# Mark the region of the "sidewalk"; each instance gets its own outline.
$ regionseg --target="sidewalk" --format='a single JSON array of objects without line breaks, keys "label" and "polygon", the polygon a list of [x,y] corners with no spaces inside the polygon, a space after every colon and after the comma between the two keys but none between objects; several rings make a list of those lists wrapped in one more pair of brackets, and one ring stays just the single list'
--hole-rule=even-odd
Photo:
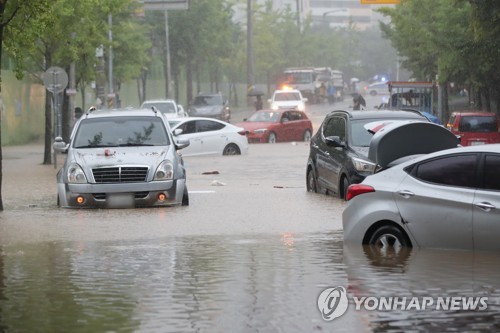
[{"label": "sidewalk", "polygon": [[[44,145],[40,143],[31,143],[26,145],[8,146],[2,147],[2,196],[5,210],[12,206],[19,207],[28,207],[32,201],[39,201],[40,197],[46,196],[47,188],[53,188],[54,197],[47,199],[56,202],[56,175],[58,170],[53,165],[43,165],[44,149]],[[64,157],[59,155],[58,162],[58,169],[62,166]]]}]

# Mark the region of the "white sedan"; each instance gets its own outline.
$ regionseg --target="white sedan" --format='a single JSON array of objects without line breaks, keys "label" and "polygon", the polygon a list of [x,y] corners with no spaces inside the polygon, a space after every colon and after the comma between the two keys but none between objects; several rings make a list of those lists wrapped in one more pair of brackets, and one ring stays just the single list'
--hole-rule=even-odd
[{"label": "white sedan", "polygon": [[172,131],[176,140],[180,140],[189,139],[190,145],[182,150],[182,156],[207,155],[213,154],[222,155],[237,155],[246,154],[248,150],[248,141],[245,129],[233,125],[226,122],[215,119],[200,117],[188,117],[190,118],[168,119]]},{"label": "white sedan", "polygon": [[142,103],[141,108],[148,109],[155,108],[163,114],[168,118],[175,118],[188,117],[187,113],[183,109],[182,105],[178,104],[172,99],[165,99],[163,100],[149,100]]}]

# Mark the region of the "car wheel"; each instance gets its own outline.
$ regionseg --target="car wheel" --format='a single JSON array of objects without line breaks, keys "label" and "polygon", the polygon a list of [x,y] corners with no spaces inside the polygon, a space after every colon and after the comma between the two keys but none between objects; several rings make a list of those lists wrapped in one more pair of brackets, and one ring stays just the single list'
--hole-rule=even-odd
[{"label": "car wheel", "polygon": [[369,240],[369,245],[372,245],[378,248],[382,251],[392,251],[399,252],[402,248],[407,247],[411,247],[411,243],[406,234],[401,229],[394,225],[383,225],[374,231]]},{"label": "car wheel", "polygon": [[189,196],[188,192],[187,187],[186,185],[184,188],[183,198],[182,196],[182,201],[181,205],[184,206],[189,206]]},{"label": "car wheel", "polygon": [[347,192],[347,190],[350,184],[348,178],[344,176],[342,179],[342,192],[338,194],[340,198],[346,200]]},{"label": "car wheel", "polygon": [[223,151],[223,155],[240,155],[241,153],[240,149],[239,148],[236,144],[232,144],[232,143],[226,146]]},{"label": "car wheel", "polygon": [[310,130],[307,130],[304,132],[303,139],[305,142],[309,142],[311,139],[311,135],[312,135]]},{"label": "car wheel", "polygon": [[311,169],[309,169],[307,173],[306,181],[307,179],[306,185],[307,191],[310,192],[317,193],[317,187],[316,178],[313,170]]},{"label": "car wheel", "polygon": [[274,132],[270,132],[268,139],[268,143],[275,143],[277,142],[277,138],[275,133]]}]

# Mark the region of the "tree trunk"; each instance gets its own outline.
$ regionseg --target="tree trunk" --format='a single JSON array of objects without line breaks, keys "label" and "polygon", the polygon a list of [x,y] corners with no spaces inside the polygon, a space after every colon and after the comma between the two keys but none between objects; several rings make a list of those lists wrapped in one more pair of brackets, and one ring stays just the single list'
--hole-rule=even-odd
[{"label": "tree trunk", "polygon": [[[0,211],[3,211],[2,186],[3,178],[3,157],[1,139],[1,116],[0,118]],[[4,24],[0,25],[0,68],[1,66],[3,38]],[[6,1],[0,1],[0,17],[4,17],[5,8],[6,4]],[[1,71],[0,74],[0,97],[2,92],[1,85]],[[3,107],[3,102],[0,103],[2,103],[1,107]]]},{"label": "tree trunk", "polygon": [[74,112],[75,111],[69,109],[70,105],[69,96],[67,95],[63,92],[62,94],[63,100],[61,111],[62,132],[61,134],[65,142],[69,142],[69,138],[71,133],[71,125]]},{"label": "tree trunk", "polygon": [[445,86],[444,84],[443,97],[443,113],[441,121],[445,124],[448,120],[450,115],[449,105],[449,101],[448,84],[446,84]]},{"label": "tree trunk", "polygon": [[186,91],[188,103],[193,100],[193,76],[191,62],[192,64],[192,59],[190,55],[188,55],[186,59]]},{"label": "tree trunk", "polygon": [[52,133],[52,105],[51,101],[52,97],[50,93],[46,92],[45,97],[45,143],[43,165],[51,164],[51,155]]},{"label": "tree trunk", "polygon": [[490,92],[490,88],[486,88],[482,91],[484,92],[485,104],[485,111],[490,112],[491,112],[491,103]]}]

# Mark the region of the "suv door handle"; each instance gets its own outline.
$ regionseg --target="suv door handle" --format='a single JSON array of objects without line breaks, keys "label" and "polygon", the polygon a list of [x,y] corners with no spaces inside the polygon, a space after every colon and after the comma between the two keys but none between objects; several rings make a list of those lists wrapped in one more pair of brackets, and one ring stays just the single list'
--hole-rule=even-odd
[{"label": "suv door handle", "polygon": [[479,208],[483,210],[484,211],[488,212],[496,208],[495,206],[487,202],[482,202],[478,203],[475,203],[474,205]]},{"label": "suv door handle", "polygon": [[406,190],[401,190],[397,192],[399,193],[398,194],[403,197],[405,198],[409,198],[415,195],[413,192]]}]

